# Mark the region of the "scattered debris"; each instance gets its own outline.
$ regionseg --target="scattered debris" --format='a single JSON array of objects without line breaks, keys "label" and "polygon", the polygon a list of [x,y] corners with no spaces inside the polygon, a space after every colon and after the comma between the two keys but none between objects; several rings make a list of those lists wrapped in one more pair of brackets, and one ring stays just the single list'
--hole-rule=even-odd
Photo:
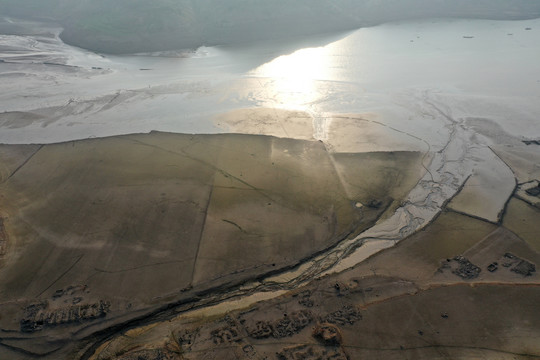
[{"label": "scattered debris", "polygon": [[511,253],[505,253],[499,261],[503,267],[507,268],[511,271],[515,273],[519,274],[523,276],[531,276],[536,270],[535,264],[521,258]]},{"label": "scattered debris", "polygon": [[441,313],[441,318],[446,319],[450,318],[449,317],[447,313],[445,312],[443,313]]},{"label": "scattered debris", "polygon": [[273,327],[271,322],[269,321],[258,321],[253,325],[255,326],[247,328],[247,333],[248,331],[249,336],[255,339],[262,339],[271,337],[273,333]]},{"label": "scattered debris", "polygon": [[343,296],[349,293],[349,288],[346,284],[339,282],[337,282],[334,284],[334,288],[337,294],[337,296]]},{"label": "scattered debris", "polygon": [[313,330],[312,336],[326,345],[340,345],[342,341],[342,337],[341,333],[339,329],[336,325],[328,323],[317,324],[317,325]]},{"label": "scattered debris", "polygon": [[510,270],[514,272],[524,276],[531,276],[536,270],[535,265],[525,260],[521,260],[516,266]]},{"label": "scattered debris", "polygon": [[232,342],[236,342],[242,340],[240,333],[235,326],[228,326],[224,327],[211,331],[211,336],[215,345],[223,344],[227,344]]},{"label": "scattered debris", "polygon": [[453,274],[458,276],[464,279],[472,279],[477,278],[481,271],[479,267],[472,263],[466,258],[460,255],[458,255],[451,259],[446,259],[442,264],[437,271],[438,272],[442,273],[446,270],[450,270]]},{"label": "scattered debris", "polygon": [[25,315],[20,322],[20,331],[29,333],[39,331],[48,327],[53,327],[66,324],[79,323],[85,321],[94,320],[106,316],[110,308],[110,303],[107,301],[101,301],[91,304],[76,305],[54,309],[49,309],[49,301],[45,301],[38,303],[29,305],[25,310]]},{"label": "scattered debris", "polygon": [[297,333],[304,328],[311,322],[313,318],[311,312],[304,310],[299,311],[291,313],[290,317],[285,314],[283,318],[273,324],[273,330],[272,335],[274,338],[278,338],[289,337]]},{"label": "scattered debris", "polygon": [[167,360],[175,358],[173,355],[169,354],[165,351],[161,349],[144,349],[138,350],[125,354],[122,356],[118,357],[118,360]]},{"label": "scattered debris", "polygon": [[357,308],[352,306],[345,306],[340,310],[335,311],[322,318],[322,323],[330,323],[334,324],[343,325],[349,324],[352,325],[358,321],[362,319],[362,316]]},{"label": "scattered debris", "polygon": [[[52,296],[52,299],[55,301],[61,298],[64,298],[73,297],[73,299],[65,299],[66,303],[81,297],[81,295],[83,295],[89,292],[88,286],[84,285],[72,285],[62,289],[60,289],[56,290]],[[77,297],[74,295],[78,295]]]},{"label": "scattered debris", "polygon": [[498,270],[498,263],[496,262],[492,262],[494,263],[489,264],[487,268],[488,271],[490,272],[494,272]]},{"label": "scattered debris", "polygon": [[200,328],[197,328],[193,329],[183,329],[177,333],[175,335],[175,340],[179,346],[181,348],[187,350],[191,350],[192,347],[196,339],[199,335],[200,331]]},{"label": "scattered debris", "polygon": [[315,346],[307,344],[303,345],[298,345],[284,348],[282,351],[276,354],[279,360],[296,360],[300,359],[307,360],[349,360],[348,356],[345,354],[341,348],[331,348],[319,346]]},{"label": "scattered debris", "polygon": [[249,336],[256,339],[262,339],[270,337],[279,338],[290,337],[304,329],[313,320],[313,316],[309,310],[300,310],[289,314],[285,314],[282,318],[275,321],[260,320],[255,322],[252,326],[246,326],[246,330]]},{"label": "scattered debris", "polygon": [[312,299],[311,298],[311,291],[307,290],[305,291],[304,291],[300,294],[301,298],[298,301],[299,304],[304,306],[310,308],[314,306],[314,303]]},{"label": "scattered debris", "polygon": [[248,345],[244,345],[242,348],[242,350],[248,357],[252,357],[256,356],[256,352],[253,346],[249,344]]},{"label": "scattered debris", "polygon": [[379,200],[374,199],[370,201],[367,206],[371,208],[378,209],[382,206],[383,202]]},{"label": "scattered debris", "polygon": [[473,264],[466,258],[460,255],[457,256],[452,259],[459,264],[458,267],[452,270],[452,273],[464,279],[472,279],[477,278],[481,271],[479,267]]},{"label": "scattered debris", "polygon": [[527,145],[540,145],[540,140],[523,140],[522,142]]},{"label": "scattered debris", "polygon": [[81,297],[74,297],[72,301],[73,304],[75,305],[81,302],[84,299]]},{"label": "scattered debris", "polygon": [[[536,270],[535,264],[521,258],[511,253],[506,253],[497,261],[492,261],[487,267],[488,272],[493,273],[499,270],[499,265],[515,273],[525,276],[531,276]],[[444,272],[445,270],[449,270],[454,274],[464,279],[473,279],[479,276],[481,269],[466,258],[460,255],[450,259],[446,259],[439,268],[438,272]]]}]

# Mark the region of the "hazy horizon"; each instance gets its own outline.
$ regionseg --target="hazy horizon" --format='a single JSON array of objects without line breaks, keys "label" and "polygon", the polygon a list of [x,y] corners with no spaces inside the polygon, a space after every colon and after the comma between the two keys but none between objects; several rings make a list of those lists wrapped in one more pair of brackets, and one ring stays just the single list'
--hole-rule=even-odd
[{"label": "hazy horizon", "polygon": [[131,53],[163,50],[196,48],[202,46],[245,44],[268,40],[280,40],[355,29],[391,21],[411,19],[439,17],[474,18],[508,20],[527,19],[540,17],[540,2],[527,0],[399,0],[364,0],[360,1],[340,0],[329,2],[322,0],[301,0],[292,2],[232,0],[225,2],[213,0],[117,0],[112,3],[107,1],[65,0],[0,0],[0,15],[58,22],[64,29],[62,39],[69,44],[104,53]]}]

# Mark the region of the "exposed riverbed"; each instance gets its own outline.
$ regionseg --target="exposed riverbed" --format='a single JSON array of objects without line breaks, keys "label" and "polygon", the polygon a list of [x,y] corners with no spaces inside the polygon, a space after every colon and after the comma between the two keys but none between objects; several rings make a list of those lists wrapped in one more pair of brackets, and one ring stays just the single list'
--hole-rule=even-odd
[{"label": "exposed riverbed", "polygon": [[[196,50],[119,56],[102,55],[69,46],[59,40],[59,26],[5,19],[1,28],[18,29],[0,37],[0,142],[3,161],[0,173],[9,204],[0,209],[13,218],[5,227],[14,232],[18,253],[6,259],[13,262],[2,270],[12,280],[2,294],[8,313],[16,301],[43,300],[53,295],[55,285],[82,280],[90,267],[96,285],[101,277],[126,277],[135,284],[141,279],[127,275],[132,260],[146,252],[152,229],[143,224],[85,223],[83,214],[101,214],[89,212],[77,184],[90,180],[84,196],[109,201],[120,193],[126,211],[145,219],[144,205],[157,213],[177,207],[192,207],[206,229],[191,250],[197,256],[176,258],[169,245],[176,243],[172,237],[163,238],[164,248],[149,252],[165,270],[203,254],[200,267],[183,276],[181,284],[173,277],[166,295],[158,285],[140,303],[138,316],[160,305],[185,301],[191,291],[199,300],[166,312],[167,316],[198,306],[214,304],[237,295],[249,297],[220,305],[211,314],[239,307],[306,285],[310,280],[352,268],[370,256],[397,243],[433,223],[444,209],[496,226],[500,224],[517,186],[537,181],[540,131],[540,20],[508,21],[439,19],[387,24],[293,44],[263,44],[246,48],[200,48]],[[274,239],[273,226],[283,224],[283,240],[292,233],[314,242],[293,249],[294,257],[283,260],[276,250],[276,261],[264,261],[264,277],[257,276],[259,259],[236,252],[243,244],[214,241],[226,232],[231,239]],[[64,267],[38,267],[43,281],[16,271],[13,261],[30,249],[38,255],[48,242],[70,254],[60,258]],[[164,196],[177,187],[156,191],[156,153],[160,153],[164,174],[175,180],[172,162],[182,158],[185,198],[180,204]],[[197,284],[211,290],[212,281],[234,279],[237,264],[245,273],[246,283],[226,292],[198,293]],[[124,258],[122,251],[107,251],[108,241],[86,243],[105,234],[124,241],[135,255]],[[75,140],[148,132],[153,130],[200,135],[194,137],[162,134],[142,135],[69,143]],[[105,251],[111,257],[99,268],[79,251]],[[111,323],[128,322],[131,305],[122,300],[112,305],[123,310]],[[39,353],[55,347],[35,336],[25,349]],[[350,229],[359,215],[371,212],[368,228]],[[93,190],[111,170],[108,183],[116,192]],[[148,166],[139,182],[137,162],[134,148]],[[202,181],[193,181],[191,161],[200,164]],[[112,166],[102,163],[108,149],[118,152]],[[277,197],[283,209],[268,216],[267,209]],[[123,281],[125,298],[135,296],[137,289]],[[45,173],[50,188],[30,184]],[[145,187],[146,200],[133,195],[131,187]],[[88,297],[97,301],[114,289],[105,288]],[[299,226],[308,219],[317,228],[316,235]],[[511,200],[514,215],[526,212]],[[214,205],[198,213],[205,198]],[[236,258],[234,264],[222,262],[223,254]],[[78,275],[70,272],[75,266],[88,267]],[[212,138],[202,134],[246,134]],[[236,195],[248,191],[258,202]],[[173,254],[174,259],[163,264],[158,260]],[[130,184],[118,185],[118,179],[130,179]],[[71,213],[63,204],[83,210]],[[517,219],[505,220],[516,230]],[[246,164],[259,170],[245,173]],[[95,205],[113,211],[106,202]],[[71,218],[64,224],[51,218]],[[302,182],[307,173],[314,184]],[[29,234],[38,242],[26,244]],[[285,164],[281,170],[272,168],[279,162]],[[69,224],[73,236],[62,230]],[[30,285],[17,288],[20,279]],[[79,336],[92,332],[90,325]],[[7,237],[1,236],[3,252]],[[8,325],[17,327],[17,318]],[[152,276],[142,278],[152,284]]]}]

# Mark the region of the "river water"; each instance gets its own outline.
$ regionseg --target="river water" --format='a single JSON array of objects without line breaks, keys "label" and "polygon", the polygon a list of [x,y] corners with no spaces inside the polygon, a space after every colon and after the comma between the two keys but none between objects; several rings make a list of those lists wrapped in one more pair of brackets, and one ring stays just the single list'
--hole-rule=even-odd
[{"label": "river water", "polygon": [[540,136],[538,117],[540,113],[540,20],[508,21],[437,19],[388,24],[297,42],[278,43],[232,48],[203,47],[195,51],[115,56],[97,54],[66,45],[57,37],[61,29],[51,25],[4,19],[2,29],[17,25],[17,35],[0,35],[0,114],[0,143],[44,143],[156,130],[189,133],[208,133],[227,132],[227,128],[220,128],[213,119],[216,114],[240,108],[259,107],[304,110],[314,117],[314,138],[324,140],[331,122],[329,113],[362,113],[389,127],[412,134],[435,148],[445,143],[448,136],[447,123],[425,102],[437,102],[440,108],[451,109],[453,118],[482,117],[498,122],[506,131],[519,136]]}]

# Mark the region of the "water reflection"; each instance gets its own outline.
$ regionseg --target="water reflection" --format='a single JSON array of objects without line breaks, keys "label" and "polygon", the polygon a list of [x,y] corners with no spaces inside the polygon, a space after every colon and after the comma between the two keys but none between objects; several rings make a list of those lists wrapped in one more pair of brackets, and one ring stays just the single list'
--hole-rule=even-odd
[{"label": "water reflection", "polygon": [[272,61],[263,65],[248,73],[248,76],[258,78],[261,85],[267,93],[267,98],[273,100],[274,106],[282,108],[301,110],[308,110],[309,106],[321,96],[320,90],[318,84],[319,81],[331,78],[332,66],[331,59],[328,55],[328,50],[324,47],[317,48],[308,48],[299,50],[289,55],[280,56]]},{"label": "water reflection", "polygon": [[[529,136],[538,128],[540,69],[537,65],[540,19],[522,21],[437,20],[382,25],[328,38],[314,40],[307,43],[267,44],[237,48],[204,48],[204,53],[185,58],[145,56],[102,56],[65,45],[58,39],[42,38],[31,35],[28,39],[5,35],[0,40],[1,56],[10,59],[0,65],[0,101],[3,110],[13,113],[0,116],[0,143],[59,142],[93,136],[109,136],[117,134],[155,130],[188,133],[212,133],[226,131],[212,123],[214,115],[237,109],[262,107],[306,111],[313,117],[314,138],[324,140],[330,123],[337,123],[328,114],[372,113],[383,124],[431,141],[445,141],[445,132],[426,114],[425,93],[437,94],[438,100],[463,113],[508,120],[507,129]],[[16,128],[2,122],[2,117],[16,117]],[[66,63],[74,66],[51,66],[44,63]],[[275,57],[285,51],[290,51],[290,55]],[[49,34],[57,30],[43,27]],[[22,113],[28,120],[19,120]],[[475,38],[462,38],[468,34]],[[291,51],[302,46],[302,50]]]}]

